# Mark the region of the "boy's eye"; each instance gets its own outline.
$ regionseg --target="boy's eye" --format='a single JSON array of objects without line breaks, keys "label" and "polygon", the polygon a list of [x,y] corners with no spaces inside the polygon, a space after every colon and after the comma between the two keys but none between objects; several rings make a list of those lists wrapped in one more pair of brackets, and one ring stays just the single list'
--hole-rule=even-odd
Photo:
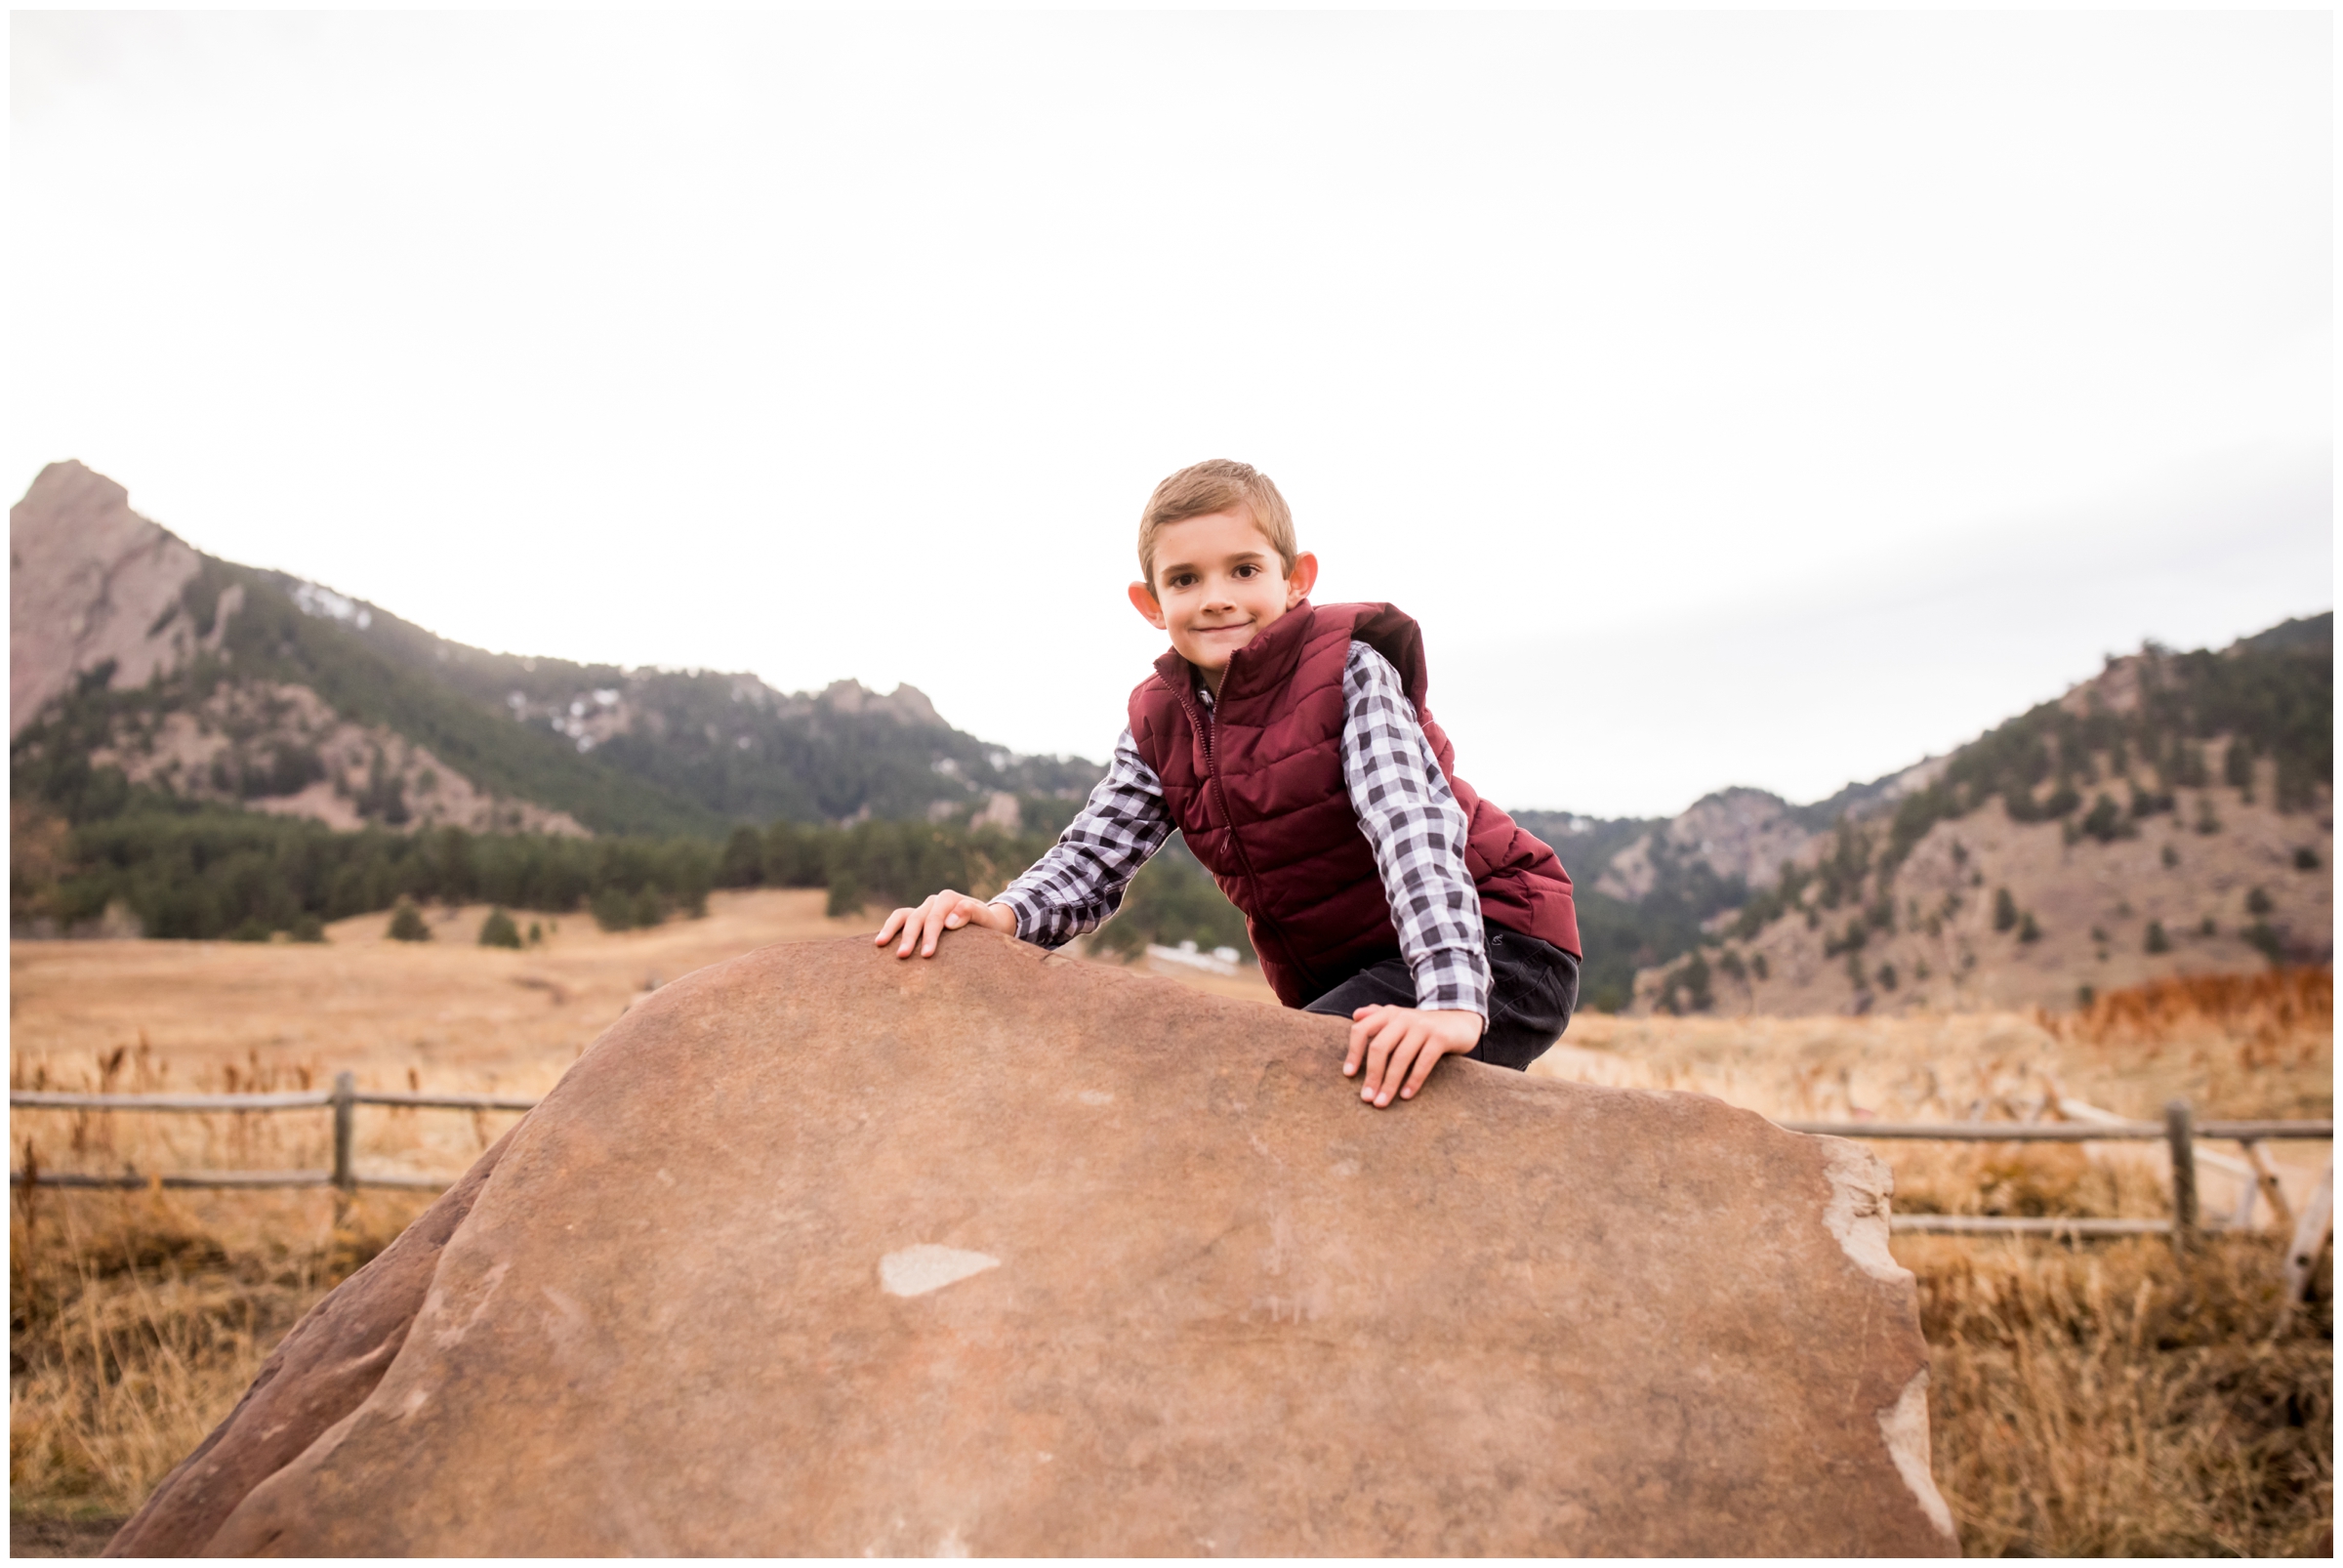
[{"label": "boy's eye", "polygon": [[1242,579],[1258,575],[1261,569],[1257,564],[1248,563],[1239,566],[1236,570],[1235,575]]},{"label": "boy's eye", "polygon": [[1181,588],[1192,586],[1196,579],[1192,573],[1175,573],[1169,578],[1167,586],[1173,588]]}]

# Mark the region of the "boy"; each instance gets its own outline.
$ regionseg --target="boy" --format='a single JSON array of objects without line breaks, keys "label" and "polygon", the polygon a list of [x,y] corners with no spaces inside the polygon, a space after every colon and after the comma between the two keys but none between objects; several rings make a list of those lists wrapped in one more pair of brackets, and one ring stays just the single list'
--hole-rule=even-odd
[{"label": "boy", "polygon": [[1560,1036],[1576,1001],[1581,951],[1569,878],[1551,850],[1454,775],[1449,741],[1423,706],[1426,678],[1417,624],[1389,604],[1310,605],[1318,561],[1298,550],[1289,509],[1267,476],[1243,464],[1216,459],[1180,471],[1158,485],[1143,514],[1132,604],[1172,645],[1134,692],[1109,772],[1054,846],[989,904],[948,889],[888,916],[875,944],[902,935],[897,957],[931,956],[942,932],[972,923],[1054,949],[1116,912],[1129,881],[1175,829],[1244,915],[1265,977],[1285,1005],[1352,1019],[1344,1075],[1365,1071],[1361,1097],[1379,1107],[1413,1096],[1447,1053],[1523,1069]]}]

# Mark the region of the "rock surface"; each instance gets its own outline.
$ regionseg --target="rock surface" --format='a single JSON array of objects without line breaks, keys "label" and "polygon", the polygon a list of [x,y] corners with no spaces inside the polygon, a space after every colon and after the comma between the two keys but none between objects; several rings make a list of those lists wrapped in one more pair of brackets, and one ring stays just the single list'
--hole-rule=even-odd
[{"label": "rock surface", "polygon": [[298,1326],[242,1405],[113,1542],[116,1554],[1418,1553],[1949,1553],[1952,1527],[1928,1474],[1924,1354],[1910,1277],[1887,1256],[1883,1167],[1856,1145],[1793,1135],[1709,1098],[1576,1086],[1450,1061],[1417,1102],[1376,1112],[1339,1077],[1340,1023],[1198,993],[966,931],[931,963],[901,963],[859,940],[771,947],[686,977],[626,1015],[426,1219]]},{"label": "rock surface", "polygon": [[217,644],[219,626],[198,630],[179,608],[180,595],[201,567],[200,557],[177,537],[131,510],[126,489],[75,461],[48,464],[11,513],[11,735],[29,724],[46,703],[71,686],[76,677],[110,660],[116,665],[109,683],[124,687],[143,684],[155,670],[171,670],[192,647]]}]

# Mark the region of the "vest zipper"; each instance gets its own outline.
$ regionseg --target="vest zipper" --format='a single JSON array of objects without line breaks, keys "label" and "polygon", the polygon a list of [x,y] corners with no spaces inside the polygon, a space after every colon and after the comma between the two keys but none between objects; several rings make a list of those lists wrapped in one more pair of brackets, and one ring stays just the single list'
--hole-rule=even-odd
[{"label": "vest zipper", "polygon": [[1176,692],[1192,725],[1203,740],[1208,778],[1217,798],[1230,842],[1265,924],[1284,952],[1288,963],[1299,973],[1307,989],[1317,991],[1314,973],[1298,955],[1270,909],[1235,823],[1217,765],[1213,732],[1216,721],[1200,720],[1198,707],[1192,691]]}]

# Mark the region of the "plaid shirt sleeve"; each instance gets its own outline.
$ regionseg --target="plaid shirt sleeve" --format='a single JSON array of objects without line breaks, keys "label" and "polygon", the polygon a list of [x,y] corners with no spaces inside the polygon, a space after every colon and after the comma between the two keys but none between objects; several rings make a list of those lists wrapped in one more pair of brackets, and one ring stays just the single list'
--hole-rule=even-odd
[{"label": "plaid shirt sleeve", "polygon": [[1487,1020],[1491,981],[1479,897],[1465,861],[1467,822],[1428,744],[1395,668],[1369,644],[1353,641],[1344,670],[1346,716],[1341,745],[1344,773],[1351,801],[1383,882],[1403,953],[1413,972],[1418,1008],[1474,1011]]},{"label": "plaid shirt sleeve", "polygon": [[1159,779],[1137,754],[1131,731],[1127,727],[1117,742],[1106,776],[1092,790],[1083,809],[1047,853],[991,901],[1010,908],[1016,917],[1018,938],[1052,950],[1093,929],[1118,911],[1130,878],[1166,842],[1172,828]]}]

